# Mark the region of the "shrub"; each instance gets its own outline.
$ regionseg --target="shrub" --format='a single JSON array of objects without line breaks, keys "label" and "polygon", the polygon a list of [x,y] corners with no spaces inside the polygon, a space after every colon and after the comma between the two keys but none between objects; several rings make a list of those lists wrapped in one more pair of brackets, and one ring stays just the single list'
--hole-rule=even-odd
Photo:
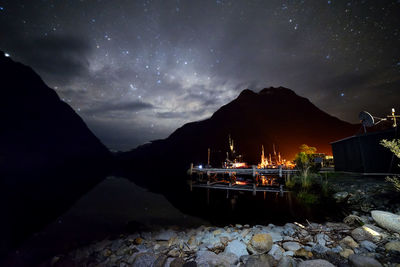
[{"label": "shrub", "polygon": [[[400,139],[394,139],[390,141],[383,139],[380,144],[387,148],[398,158],[400,158]],[[399,192],[400,192],[400,182],[399,177],[386,177],[386,181],[391,182],[396,190]]]}]

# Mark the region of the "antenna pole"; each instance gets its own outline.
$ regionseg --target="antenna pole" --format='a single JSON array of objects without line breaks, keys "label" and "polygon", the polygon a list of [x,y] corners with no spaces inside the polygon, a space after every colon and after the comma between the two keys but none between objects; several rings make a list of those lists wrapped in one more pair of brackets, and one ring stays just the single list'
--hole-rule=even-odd
[{"label": "antenna pole", "polygon": [[397,127],[397,118],[400,118],[400,117],[399,115],[395,115],[395,110],[396,109],[392,108],[392,112],[391,115],[387,116],[387,118],[389,118],[393,120],[393,127]]}]

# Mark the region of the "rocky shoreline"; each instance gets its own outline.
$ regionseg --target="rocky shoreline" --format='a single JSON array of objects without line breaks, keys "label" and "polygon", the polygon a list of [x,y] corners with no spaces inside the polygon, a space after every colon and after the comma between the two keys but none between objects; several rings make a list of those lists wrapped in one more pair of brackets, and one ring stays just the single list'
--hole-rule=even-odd
[{"label": "rocky shoreline", "polygon": [[297,266],[301,267],[310,266],[381,266],[400,267],[400,216],[392,213],[380,211],[372,211],[371,213],[360,216],[353,214],[346,217],[343,222],[329,222],[322,224],[308,222],[301,224],[296,222],[278,226],[272,224],[266,225],[233,225],[222,227],[201,226],[194,229],[184,229],[172,227],[155,231],[140,232],[120,237],[113,240],[103,240],[73,251],[67,255],[54,257],[50,262],[54,266],[166,266],[176,267],[203,266]]}]

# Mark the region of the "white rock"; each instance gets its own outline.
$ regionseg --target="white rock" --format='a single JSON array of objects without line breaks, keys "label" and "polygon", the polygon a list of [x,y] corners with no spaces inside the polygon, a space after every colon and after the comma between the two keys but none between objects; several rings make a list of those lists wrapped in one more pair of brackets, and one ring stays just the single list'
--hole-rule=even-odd
[{"label": "white rock", "polygon": [[227,253],[232,253],[239,257],[243,255],[248,255],[248,252],[246,248],[247,246],[243,242],[236,240],[234,240],[227,245],[224,252]]},{"label": "white rock", "polygon": [[372,217],[377,224],[386,229],[392,231],[399,233],[400,233],[400,216],[389,212],[384,211],[374,210],[375,211],[371,211],[371,213]]}]

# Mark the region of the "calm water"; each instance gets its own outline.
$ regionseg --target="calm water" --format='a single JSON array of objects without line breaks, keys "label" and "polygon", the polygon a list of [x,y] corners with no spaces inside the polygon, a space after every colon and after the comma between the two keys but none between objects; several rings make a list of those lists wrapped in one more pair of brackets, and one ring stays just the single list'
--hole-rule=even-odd
[{"label": "calm water", "polygon": [[190,192],[188,185],[184,190],[178,193],[170,194],[166,194],[169,201],[176,207],[185,213],[203,218],[217,225],[226,225],[238,223],[243,224],[282,224],[295,221],[300,222],[310,221],[319,222],[328,220],[341,221],[344,216],[345,207],[336,204],[333,199],[323,198],[312,204],[307,204],[297,198],[295,193],[258,192],[254,195],[252,191],[240,191],[219,189],[195,188]]}]

